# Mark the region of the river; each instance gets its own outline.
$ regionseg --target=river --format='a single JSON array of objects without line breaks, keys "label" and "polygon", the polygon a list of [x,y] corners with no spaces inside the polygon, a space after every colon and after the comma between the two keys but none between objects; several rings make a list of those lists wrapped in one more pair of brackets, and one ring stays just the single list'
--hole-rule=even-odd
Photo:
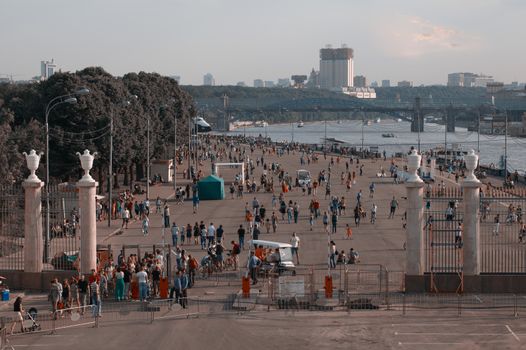
[{"label": "river", "polygon": [[[362,122],[354,120],[344,120],[340,121],[314,122],[305,123],[303,127],[298,128],[296,123],[290,124],[274,124],[267,127],[253,127],[239,128],[226,134],[244,134],[251,136],[266,135],[275,141],[290,141],[321,144],[325,135],[325,126],[327,137],[337,139],[359,148],[362,144]],[[418,133],[410,131],[410,123],[405,121],[397,122],[393,120],[383,120],[379,123],[374,123],[370,125],[363,125],[363,143],[364,147],[378,146],[380,152],[384,150],[389,154],[397,152],[405,152],[412,146],[418,147]],[[487,165],[492,163],[499,167],[501,158],[504,154],[505,136],[480,135],[480,163]],[[512,172],[518,170],[521,174],[525,172],[526,166],[526,139],[508,137],[507,147],[508,165],[508,170]],[[445,126],[433,123],[425,123],[424,132],[420,133],[420,142],[422,150],[443,146],[445,141]],[[477,152],[478,144],[478,132],[470,132],[466,128],[456,127],[456,133],[447,133],[447,139],[448,149],[453,143],[459,144],[463,151],[473,149]],[[386,133],[392,133],[395,137],[390,138],[382,137]]]}]

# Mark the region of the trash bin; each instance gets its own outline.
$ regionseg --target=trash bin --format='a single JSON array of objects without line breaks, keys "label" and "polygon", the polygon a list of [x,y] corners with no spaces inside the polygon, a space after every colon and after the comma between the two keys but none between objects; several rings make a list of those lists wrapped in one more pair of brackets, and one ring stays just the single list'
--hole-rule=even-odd
[{"label": "trash bin", "polygon": [[242,279],[242,291],[243,297],[248,298],[250,295],[250,278],[246,276],[243,276]]},{"label": "trash bin", "polygon": [[7,289],[6,289],[2,291],[2,301],[9,301],[10,297],[10,291]]},{"label": "trash bin", "polygon": [[328,298],[332,298],[333,294],[333,283],[332,276],[325,276],[325,283],[324,287],[325,291],[325,297]]},{"label": "trash bin", "polygon": [[168,297],[168,278],[161,278],[159,284],[159,292],[160,298],[165,299],[169,298]]}]

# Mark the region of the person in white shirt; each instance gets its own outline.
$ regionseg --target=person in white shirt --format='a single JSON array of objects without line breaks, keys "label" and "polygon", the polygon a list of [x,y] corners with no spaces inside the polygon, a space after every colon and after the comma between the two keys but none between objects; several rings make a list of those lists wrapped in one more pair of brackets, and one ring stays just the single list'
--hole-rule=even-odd
[{"label": "person in white shirt", "polygon": [[292,249],[291,247],[292,256],[296,255],[297,265],[299,265],[300,264],[299,259],[299,252],[300,238],[296,235],[295,231],[292,235],[290,242]]},{"label": "person in white shirt", "polygon": [[121,228],[126,227],[124,228],[128,229],[128,224],[130,216],[130,213],[128,209],[126,208],[123,212],[122,220],[122,224]]},{"label": "person in white shirt", "polygon": [[207,248],[209,248],[212,244],[215,238],[216,230],[212,222],[210,224],[207,231]]},{"label": "person in white shirt", "polygon": [[137,273],[136,276],[139,286],[139,290],[140,298],[141,301],[145,301],[147,297],[148,291],[148,275],[144,268],[145,267],[142,267],[140,272]]}]

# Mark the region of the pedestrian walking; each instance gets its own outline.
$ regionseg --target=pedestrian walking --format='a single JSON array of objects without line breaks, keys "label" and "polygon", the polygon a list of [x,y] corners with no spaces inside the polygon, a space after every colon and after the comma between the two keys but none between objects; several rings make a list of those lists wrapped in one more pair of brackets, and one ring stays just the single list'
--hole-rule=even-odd
[{"label": "pedestrian walking", "polygon": [[179,228],[175,222],[174,221],[171,228],[172,242],[173,247],[176,247],[178,243],[179,233]]},{"label": "pedestrian walking", "polygon": [[390,204],[390,212],[388,217],[389,219],[394,218],[396,210],[398,206],[398,202],[395,198],[395,196],[393,196],[391,201]]},{"label": "pedestrian walking", "polygon": [[292,257],[296,256],[297,265],[301,264],[300,263],[299,260],[299,251],[300,239],[294,231],[290,240]]}]

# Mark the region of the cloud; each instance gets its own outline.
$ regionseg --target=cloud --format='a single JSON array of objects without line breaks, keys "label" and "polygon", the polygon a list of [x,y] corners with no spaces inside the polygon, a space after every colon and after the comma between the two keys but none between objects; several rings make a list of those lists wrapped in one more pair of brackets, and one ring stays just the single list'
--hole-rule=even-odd
[{"label": "cloud", "polygon": [[381,45],[387,49],[392,55],[404,57],[416,57],[436,53],[453,51],[461,51],[474,49],[479,46],[480,41],[477,37],[453,28],[433,23],[431,21],[418,17],[395,16],[391,18],[389,27],[383,27],[389,30],[384,30],[380,33]]}]

